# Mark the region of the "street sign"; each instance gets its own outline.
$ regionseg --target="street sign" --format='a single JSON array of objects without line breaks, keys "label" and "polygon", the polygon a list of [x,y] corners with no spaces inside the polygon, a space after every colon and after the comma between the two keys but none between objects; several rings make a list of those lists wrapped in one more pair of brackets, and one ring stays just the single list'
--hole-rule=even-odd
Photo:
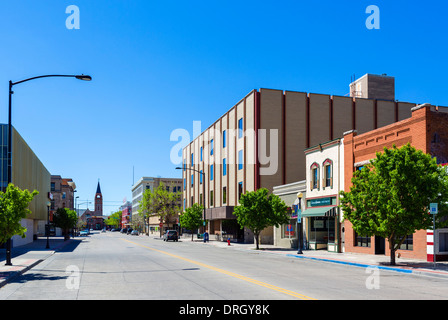
[{"label": "street sign", "polygon": [[430,214],[437,214],[438,212],[438,203],[430,203]]}]

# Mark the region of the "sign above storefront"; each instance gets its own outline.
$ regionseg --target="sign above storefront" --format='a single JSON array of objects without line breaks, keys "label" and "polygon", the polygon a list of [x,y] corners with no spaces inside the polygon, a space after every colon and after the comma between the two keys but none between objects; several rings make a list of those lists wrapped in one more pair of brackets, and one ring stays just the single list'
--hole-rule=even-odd
[{"label": "sign above storefront", "polygon": [[308,207],[325,206],[332,205],[332,197],[328,197],[324,198],[312,199],[308,200]]}]

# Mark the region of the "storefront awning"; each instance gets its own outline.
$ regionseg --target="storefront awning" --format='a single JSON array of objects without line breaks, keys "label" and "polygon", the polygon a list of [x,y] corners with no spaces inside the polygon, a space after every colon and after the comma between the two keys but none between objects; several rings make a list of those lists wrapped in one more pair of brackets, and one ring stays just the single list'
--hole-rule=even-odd
[{"label": "storefront awning", "polygon": [[336,206],[322,206],[324,207],[309,208],[302,212],[302,217],[314,217],[333,216],[337,216],[340,209]]}]

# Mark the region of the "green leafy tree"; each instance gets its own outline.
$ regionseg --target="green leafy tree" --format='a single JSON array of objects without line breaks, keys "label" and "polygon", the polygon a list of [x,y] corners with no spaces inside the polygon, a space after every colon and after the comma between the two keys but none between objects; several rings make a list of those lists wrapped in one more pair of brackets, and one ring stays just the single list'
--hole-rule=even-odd
[{"label": "green leafy tree", "polygon": [[[159,222],[163,224],[168,222],[171,216],[177,215],[180,211],[180,204],[181,192],[174,192],[168,191],[165,185],[161,182],[157,188],[152,191],[151,189],[146,189],[143,195],[139,205],[139,214],[149,223],[149,216],[155,215],[159,217]],[[160,228],[160,236],[162,236],[162,228]]]},{"label": "green leafy tree", "polygon": [[119,227],[120,223],[122,220],[122,211],[120,210],[113,213],[105,220],[105,224],[112,227],[117,228]]},{"label": "green leafy tree", "polygon": [[193,240],[193,230],[195,230],[199,228],[203,225],[203,207],[196,203],[193,206],[185,209],[185,212],[180,215],[180,223],[182,227],[192,231],[192,242]]},{"label": "green leafy tree", "polygon": [[394,146],[390,149],[384,148],[384,152],[376,154],[376,158],[360,170],[353,173],[352,186],[348,192],[341,191],[340,206],[344,212],[344,218],[351,222],[356,233],[362,236],[379,236],[388,240],[391,254],[390,264],[395,266],[395,251],[400,248],[407,235],[411,235],[418,230],[432,228],[433,218],[429,213],[429,203],[439,203],[438,225],[442,227],[442,216],[447,215],[448,187],[448,176],[445,168],[436,164],[437,160],[408,144],[400,148]]},{"label": "green leafy tree", "polygon": [[4,243],[14,235],[18,235],[25,239],[26,228],[21,225],[21,220],[27,217],[31,212],[28,208],[29,204],[39,192],[35,190],[32,193],[27,190],[22,190],[10,183],[5,192],[0,192],[0,243]]},{"label": "green leafy tree", "polygon": [[240,226],[249,228],[254,234],[257,251],[259,248],[259,238],[261,231],[270,226],[278,227],[283,224],[287,223],[289,220],[287,213],[287,206],[277,195],[269,194],[269,191],[265,188],[261,188],[255,191],[249,192],[242,195],[239,201],[240,205],[235,207],[234,213],[237,217],[237,221]]},{"label": "green leafy tree", "polygon": [[63,232],[64,236],[64,241],[69,240],[70,238],[70,229],[74,228],[78,222],[78,218],[76,212],[67,208],[58,208],[53,216],[53,222],[55,226],[61,228]]}]

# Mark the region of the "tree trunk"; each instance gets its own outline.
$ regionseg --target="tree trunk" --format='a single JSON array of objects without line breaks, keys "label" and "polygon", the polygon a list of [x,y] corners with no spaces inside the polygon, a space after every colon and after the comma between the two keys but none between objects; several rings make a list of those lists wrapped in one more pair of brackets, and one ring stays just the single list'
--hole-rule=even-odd
[{"label": "tree trunk", "polygon": [[395,256],[395,242],[393,236],[390,240],[389,238],[390,257],[390,265],[394,266],[396,265]]},{"label": "tree trunk", "polygon": [[261,233],[254,233],[256,245],[256,250],[259,250],[259,234]]}]

